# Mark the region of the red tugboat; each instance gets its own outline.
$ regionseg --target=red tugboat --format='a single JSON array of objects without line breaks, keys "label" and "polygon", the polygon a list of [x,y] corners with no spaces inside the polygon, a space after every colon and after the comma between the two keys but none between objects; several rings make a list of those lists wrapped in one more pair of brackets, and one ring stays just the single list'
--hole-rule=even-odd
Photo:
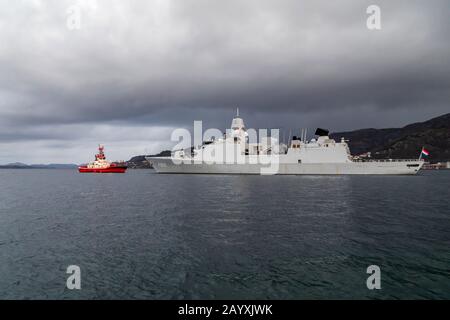
[{"label": "red tugboat", "polygon": [[98,152],[95,156],[95,161],[91,162],[86,165],[79,166],[78,169],[80,173],[125,173],[127,166],[124,162],[112,162],[107,161],[104,152],[104,146],[99,145]]}]

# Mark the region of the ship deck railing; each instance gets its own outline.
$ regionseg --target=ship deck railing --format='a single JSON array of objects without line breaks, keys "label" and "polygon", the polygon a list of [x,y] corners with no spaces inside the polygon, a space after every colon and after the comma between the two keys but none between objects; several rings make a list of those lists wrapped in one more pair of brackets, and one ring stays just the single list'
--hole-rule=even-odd
[{"label": "ship deck railing", "polygon": [[415,162],[419,161],[419,159],[351,159],[355,162]]}]

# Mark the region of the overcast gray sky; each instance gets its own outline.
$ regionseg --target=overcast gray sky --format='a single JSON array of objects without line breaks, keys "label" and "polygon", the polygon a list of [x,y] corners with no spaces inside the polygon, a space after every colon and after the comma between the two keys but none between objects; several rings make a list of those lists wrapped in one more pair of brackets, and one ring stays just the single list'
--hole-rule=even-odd
[{"label": "overcast gray sky", "polygon": [[[214,0],[84,0],[42,0],[14,1],[0,0],[0,163],[19,161],[27,163],[78,163],[90,161],[98,143],[104,143],[110,159],[126,159],[134,155],[157,152],[170,145],[170,132],[177,127],[191,127],[194,120],[204,120],[204,127],[228,128],[237,105],[249,128],[294,128],[322,126],[337,131],[361,128],[400,126],[450,112],[450,1],[388,1]],[[381,7],[381,30],[368,30],[366,9],[371,3]],[[73,4],[81,10],[80,30],[67,28],[67,19],[73,17]]]}]

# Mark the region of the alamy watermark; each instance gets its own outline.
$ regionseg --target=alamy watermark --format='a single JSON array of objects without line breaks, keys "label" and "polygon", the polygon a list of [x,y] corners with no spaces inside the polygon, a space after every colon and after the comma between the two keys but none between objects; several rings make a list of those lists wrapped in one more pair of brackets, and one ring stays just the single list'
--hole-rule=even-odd
[{"label": "alamy watermark", "polygon": [[80,5],[76,4],[74,4],[67,8],[66,12],[67,16],[66,23],[67,28],[71,31],[81,29],[82,20],[82,10]]},{"label": "alamy watermark", "polygon": [[171,141],[178,143],[172,148],[172,161],[174,165],[191,164],[218,165],[216,164],[231,165],[257,165],[260,169],[260,174],[275,174],[279,172],[279,155],[288,147],[280,143],[279,138],[279,129],[244,129],[243,124],[238,122],[231,129],[227,129],[225,133],[216,128],[210,128],[204,131],[202,121],[194,121],[193,136],[189,130],[182,128],[178,128],[173,131],[171,135]]},{"label": "alamy watermark", "polygon": [[371,275],[367,278],[366,285],[369,290],[372,290],[377,289],[377,290],[381,289],[381,270],[379,266],[375,265],[370,265],[367,269],[367,273]]},{"label": "alamy watermark", "polygon": [[366,21],[366,25],[369,30],[381,30],[381,10],[379,6],[377,5],[371,5],[367,7],[366,12],[369,16]]},{"label": "alamy watermark", "polygon": [[[67,289],[72,290],[81,290],[81,268],[76,265],[71,265],[67,267],[66,273],[70,275],[69,276],[66,281],[66,285]],[[381,290],[381,268],[377,265],[371,265],[367,267],[366,273],[371,275],[366,279],[366,285],[369,290]]]},{"label": "alamy watermark", "polygon": [[67,289],[72,290],[80,290],[81,288],[81,270],[79,266],[75,265],[71,265],[67,267],[66,273],[71,275],[67,278],[66,285]]},{"label": "alamy watermark", "polygon": [[[72,31],[75,30],[80,30],[82,26],[82,10],[81,5],[77,4],[73,4],[67,8],[66,12],[67,16],[66,23],[67,28]],[[373,4],[367,7],[366,12],[370,16],[368,16],[366,21],[366,25],[369,30],[381,30],[382,26],[381,25],[381,8],[377,5]]]}]

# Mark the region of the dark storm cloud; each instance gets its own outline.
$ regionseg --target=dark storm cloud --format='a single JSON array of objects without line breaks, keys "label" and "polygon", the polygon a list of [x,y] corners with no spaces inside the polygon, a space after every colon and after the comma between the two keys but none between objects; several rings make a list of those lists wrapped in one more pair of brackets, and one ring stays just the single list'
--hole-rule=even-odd
[{"label": "dark storm cloud", "polygon": [[[208,126],[226,127],[235,109],[238,105],[249,126],[295,128],[320,125],[327,126],[333,130],[400,125],[448,112],[450,96],[450,44],[448,40],[450,25],[448,1],[425,2],[421,1],[212,1],[208,0],[98,1],[35,1],[13,3],[2,1],[0,15],[0,141],[89,141],[93,133],[102,134],[107,132],[95,129],[101,125],[122,131],[123,138],[143,128],[189,126],[193,120],[205,120]],[[381,7],[382,30],[372,32],[366,28],[366,7],[374,3]],[[71,31],[66,27],[67,9],[75,3],[81,8],[81,29]]]}]

